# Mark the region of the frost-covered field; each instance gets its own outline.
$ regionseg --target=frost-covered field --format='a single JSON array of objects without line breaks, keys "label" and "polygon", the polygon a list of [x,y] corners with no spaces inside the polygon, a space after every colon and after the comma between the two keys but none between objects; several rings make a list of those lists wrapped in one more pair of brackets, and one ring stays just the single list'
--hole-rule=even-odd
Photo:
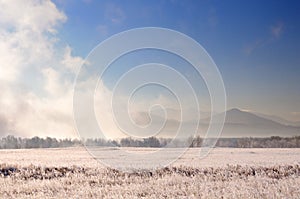
[{"label": "frost-covered field", "polygon": [[[101,198],[218,198],[300,198],[299,188],[300,184],[300,149],[232,149],[224,148],[214,149],[205,159],[199,159],[199,149],[191,149],[170,166],[154,171],[149,171],[126,173],[105,167],[89,155],[84,148],[68,148],[64,149],[0,150],[0,198],[88,198],[92,197]],[[103,154],[102,158],[119,159],[117,149],[98,149]],[[157,149],[134,148],[129,150],[133,150],[141,152],[150,152]],[[167,154],[159,158],[169,158]]]}]

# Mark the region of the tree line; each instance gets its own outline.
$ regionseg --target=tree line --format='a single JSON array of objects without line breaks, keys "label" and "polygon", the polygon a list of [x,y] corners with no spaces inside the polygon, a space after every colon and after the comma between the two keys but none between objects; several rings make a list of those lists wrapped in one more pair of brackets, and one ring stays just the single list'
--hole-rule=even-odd
[{"label": "tree line", "polygon": [[218,140],[216,146],[221,147],[226,147],[247,148],[300,148],[300,136],[290,137],[271,136],[273,137],[259,138],[254,138],[250,137],[246,138],[222,138]]},{"label": "tree line", "polygon": [[43,138],[41,138],[37,136],[30,138],[25,138],[15,137],[11,135],[6,136],[0,139],[0,149],[16,149],[37,148],[56,148],[67,147],[83,145],[81,141],[77,139],[58,139],[49,137]]},{"label": "tree line", "polygon": [[[91,146],[114,147],[167,147],[165,146],[174,147],[181,147],[185,146],[196,147],[206,146],[210,143],[216,141],[213,139],[208,139],[204,141],[200,136],[191,137],[186,140],[173,140],[169,138],[160,138],[152,137],[141,139],[135,139],[130,137],[117,140],[110,140],[98,138],[96,139],[88,139],[84,140],[72,139],[58,139],[49,137],[41,138],[36,136],[31,138],[24,138],[16,137],[9,135],[0,139],[0,149],[14,149],[37,148],[60,148],[65,147],[84,146],[82,145]],[[215,147],[249,148],[300,148],[300,136],[292,137],[287,137],[271,136],[273,137],[259,138],[246,137],[244,138],[219,138],[216,143]]]}]

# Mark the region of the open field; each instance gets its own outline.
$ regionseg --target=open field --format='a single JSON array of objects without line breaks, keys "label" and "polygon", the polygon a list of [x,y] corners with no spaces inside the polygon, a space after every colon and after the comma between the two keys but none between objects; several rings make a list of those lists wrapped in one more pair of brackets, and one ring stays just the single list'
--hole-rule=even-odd
[{"label": "open field", "polygon": [[[300,184],[300,149],[238,149],[220,148],[214,149],[205,159],[199,159],[199,149],[193,148],[171,165],[155,171],[149,171],[126,173],[105,167],[90,156],[86,150],[79,148],[51,149],[0,150],[0,198],[88,198],[92,197],[101,198],[223,198],[299,198],[300,194],[299,188]],[[118,151],[105,148],[102,157],[118,159]],[[134,148],[139,151],[145,150],[148,152],[156,149]]]}]

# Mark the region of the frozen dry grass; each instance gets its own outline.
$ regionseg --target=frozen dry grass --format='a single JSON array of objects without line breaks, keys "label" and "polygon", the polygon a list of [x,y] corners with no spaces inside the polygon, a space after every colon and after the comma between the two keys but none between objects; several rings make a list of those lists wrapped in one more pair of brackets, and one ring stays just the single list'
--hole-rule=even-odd
[{"label": "frozen dry grass", "polygon": [[6,150],[0,151],[0,198],[124,198],[223,198],[299,198],[300,194],[299,188],[300,184],[300,149],[215,149],[206,159],[198,160],[198,149],[192,149],[172,165],[155,171],[149,171],[126,173],[104,167],[89,156],[83,148],[71,148],[67,149],[46,149],[24,150]]}]

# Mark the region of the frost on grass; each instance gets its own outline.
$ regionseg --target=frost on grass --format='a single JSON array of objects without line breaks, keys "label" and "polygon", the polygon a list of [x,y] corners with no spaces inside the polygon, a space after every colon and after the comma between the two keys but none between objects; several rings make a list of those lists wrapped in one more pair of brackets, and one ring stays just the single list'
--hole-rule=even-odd
[{"label": "frost on grass", "polygon": [[292,165],[280,165],[264,167],[260,166],[255,167],[251,166],[229,165],[225,167],[215,167],[199,168],[184,166],[172,166],[153,171],[122,172],[114,169],[106,168],[87,168],[75,166],[67,167],[44,167],[32,165],[25,167],[2,164],[0,167],[0,195],[5,198],[26,197],[41,197],[39,198],[55,197],[62,198],[66,196],[71,197],[90,198],[88,197],[105,198],[118,198],[122,197],[129,198],[159,198],[180,197],[197,198],[201,197],[208,198],[243,198],[247,197],[256,198],[266,197],[277,198],[286,197],[290,198],[299,196],[300,174],[300,167],[298,164]]},{"label": "frost on grass", "polygon": [[[128,173],[105,167],[94,159],[82,148],[67,148],[63,149],[0,150],[0,198],[299,198],[300,192],[300,149],[230,149],[226,148],[214,149],[205,159],[199,160],[199,149],[191,149],[171,165],[154,171],[141,170]],[[104,158],[118,158],[117,153],[114,157],[109,150],[108,153],[104,153]],[[141,150],[137,147],[132,150]]]},{"label": "frost on grass", "polygon": [[199,177],[203,179],[226,181],[233,180],[236,178],[245,179],[251,176],[262,177],[266,177],[275,179],[279,179],[291,177],[299,177],[300,173],[300,167],[298,164],[294,165],[278,165],[271,167],[261,167],[263,166],[255,167],[235,165],[228,165],[222,168],[215,168],[211,167],[207,168],[198,168],[182,166],[178,167],[167,167],[153,171],[143,170],[138,170],[130,172],[124,172],[110,168],[102,169],[78,167],[79,166],[65,167],[43,167],[31,165],[28,167],[11,166],[3,164],[0,167],[0,176],[14,179],[31,180],[36,180],[53,179],[67,177],[72,177],[78,175],[78,174],[88,176],[98,176],[116,178],[124,178],[124,179],[137,177],[148,178],[162,178],[162,177],[175,175],[192,178],[195,177]]}]

